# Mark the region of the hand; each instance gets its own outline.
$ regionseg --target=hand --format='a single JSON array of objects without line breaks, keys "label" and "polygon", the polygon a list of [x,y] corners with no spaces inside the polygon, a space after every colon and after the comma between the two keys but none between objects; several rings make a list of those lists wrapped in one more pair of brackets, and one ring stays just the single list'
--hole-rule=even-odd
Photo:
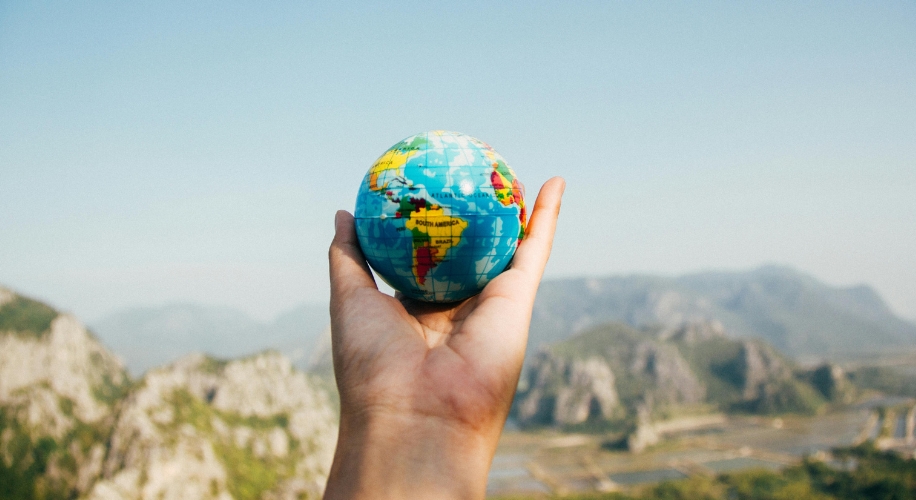
[{"label": "hand", "polygon": [[331,316],[334,368],[341,401],[340,437],[324,498],[484,498],[488,469],[511,405],[521,369],[535,295],[550,252],[565,182],[555,177],[544,184],[533,208],[525,239],[521,241],[510,268],[491,281],[480,294],[457,304],[427,304],[379,292],[358,243],[352,215],[340,210],[335,219],[336,234],[329,251],[331,286]]}]

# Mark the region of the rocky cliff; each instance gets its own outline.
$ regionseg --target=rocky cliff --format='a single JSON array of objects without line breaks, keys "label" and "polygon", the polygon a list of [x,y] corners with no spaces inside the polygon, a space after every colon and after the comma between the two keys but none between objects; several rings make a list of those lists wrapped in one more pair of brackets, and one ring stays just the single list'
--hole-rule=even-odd
[{"label": "rocky cliff", "polygon": [[286,357],[271,351],[235,361],[221,361],[195,354],[166,367],[152,370],[140,380],[132,383],[119,360],[107,350],[74,318],[0,287],[0,498],[174,499],[183,498],[256,499],[318,498],[326,479],[336,437],[336,412],[327,392],[306,374],[296,371]]},{"label": "rocky cliff", "polygon": [[164,368],[152,370],[124,402],[112,434],[110,447],[100,479],[87,498],[96,500],[130,498],[183,499],[269,498],[274,499],[318,498],[326,480],[336,438],[336,416],[325,393],[317,389],[304,373],[294,371],[288,359],[276,353],[267,353],[241,360],[221,362],[199,355],[192,355]]},{"label": "rocky cliff", "polygon": [[618,413],[619,401],[613,373],[605,361],[597,357],[582,359],[570,359],[553,356],[549,351],[542,351],[535,360],[533,369],[529,373],[530,379],[530,388],[519,401],[518,416],[523,423],[553,423],[559,425],[566,425],[582,423],[591,418],[611,419]]},{"label": "rocky cliff", "polygon": [[87,492],[100,472],[106,451],[106,441],[114,422],[119,400],[129,387],[129,380],[120,361],[100,344],[76,318],[56,311],[41,303],[0,288],[0,486],[0,497],[29,498],[38,493],[47,498],[68,498]]},{"label": "rocky cliff", "polygon": [[[623,324],[613,323],[591,329],[571,339],[542,349],[531,361],[514,409],[516,418],[523,425],[550,425],[564,427],[591,422],[626,422],[637,427],[653,418],[688,413],[702,413],[715,410],[763,413],[796,412],[811,412],[840,392],[830,388],[844,384],[842,377],[825,381],[825,374],[803,372],[765,343],[752,340],[727,338],[721,325],[715,323],[687,322],[677,326],[637,330]],[[819,386],[812,385],[814,380],[820,381]]]}]

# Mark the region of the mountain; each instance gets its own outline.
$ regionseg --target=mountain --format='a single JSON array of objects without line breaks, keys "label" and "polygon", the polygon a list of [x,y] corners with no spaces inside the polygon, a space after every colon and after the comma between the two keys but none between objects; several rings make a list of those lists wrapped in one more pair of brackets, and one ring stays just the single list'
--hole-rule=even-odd
[{"label": "mountain", "polygon": [[553,280],[542,282],[536,301],[530,335],[532,347],[565,339],[594,325],[616,320],[637,327],[652,325],[675,326],[686,320],[719,321],[733,336],[762,338],[786,354],[804,360],[851,357],[892,352],[898,348],[916,348],[916,326],[897,317],[875,291],[867,286],[833,287],[822,283],[814,278],[786,267],[767,266],[747,272],[715,272],[694,274],[673,278],[641,275]]},{"label": "mountain", "polygon": [[59,313],[46,305],[0,288],[0,498],[32,498],[33,491],[42,491],[47,498],[68,498],[88,491],[101,468],[105,453],[105,442],[111,430],[119,401],[130,385],[130,380],[120,361],[103,347],[73,316]]},{"label": "mountain", "polygon": [[103,342],[124,358],[131,373],[138,375],[153,367],[174,361],[189,353],[202,352],[221,358],[232,358],[270,349],[278,350],[288,356],[299,367],[303,369],[320,334],[329,322],[327,307],[323,305],[303,305],[280,315],[271,323],[261,323],[234,309],[193,304],[174,304],[155,308],[133,308],[122,310],[93,322],[92,328]]},{"label": "mountain", "polygon": [[687,415],[701,415],[716,411],[770,414],[788,412],[811,413],[828,401],[850,402],[852,387],[839,367],[825,365],[812,370],[802,370],[766,343],[756,339],[734,339],[727,336],[720,323],[687,322],[675,327],[657,327],[638,330],[621,323],[610,323],[591,328],[569,339],[541,349],[530,363],[513,408],[515,418],[523,425],[571,427],[627,428],[641,423]]},{"label": "mountain", "polygon": [[125,399],[110,439],[110,447],[100,478],[86,498],[92,500],[139,498],[186,499],[261,498],[280,499],[319,498],[327,478],[336,440],[336,417],[326,393],[319,391],[304,373],[294,371],[288,359],[277,353],[264,353],[248,358],[225,362],[197,354],[186,357],[169,366],[149,371],[138,388]]},{"label": "mountain", "polygon": [[191,498],[207,499],[248,498],[279,499],[319,498],[330,467],[337,431],[335,406],[322,381],[293,368],[291,362],[279,352],[264,352],[233,360],[220,360],[199,354],[188,355],[167,366],[148,370],[143,379],[132,381],[120,360],[110,352],[73,316],[60,313],[46,305],[0,287],[0,498],[90,499]]}]

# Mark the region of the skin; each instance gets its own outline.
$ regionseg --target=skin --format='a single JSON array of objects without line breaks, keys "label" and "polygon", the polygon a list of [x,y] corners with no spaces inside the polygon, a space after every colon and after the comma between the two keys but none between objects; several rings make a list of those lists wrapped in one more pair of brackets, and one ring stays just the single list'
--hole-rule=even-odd
[{"label": "skin", "polygon": [[334,368],[341,401],[340,434],[325,494],[325,499],[421,499],[462,499],[485,498],[487,473],[512,402],[523,361],[535,295],[549,256],[565,184],[562,178],[553,178],[543,185],[532,211],[526,237],[519,245],[511,268],[490,282],[480,294],[457,304],[428,304],[380,293],[358,244],[352,215],[342,210],[335,215],[335,236],[329,251],[331,287],[331,316]]}]

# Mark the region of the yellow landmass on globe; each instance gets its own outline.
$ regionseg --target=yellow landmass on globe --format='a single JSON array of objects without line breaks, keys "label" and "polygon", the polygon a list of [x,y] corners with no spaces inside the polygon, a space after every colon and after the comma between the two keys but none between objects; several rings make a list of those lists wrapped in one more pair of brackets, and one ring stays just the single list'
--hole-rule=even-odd
[{"label": "yellow landmass on globe", "polygon": [[467,221],[457,217],[445,215],[443,209],[435,205],[428,207],[423,206],[409,213],[409,217],[405,222],[405,226],[413,234],[413,271],[418,283],[424,285],[429,272],[443,260],[447,251],[459,243],[463,232],[469,226]]},{"label": "yellow landmass on globe", "polygon": [[390,181],[389,177],[395,177],[399,175],[401,169],[412,155],[416,154],[417,150],[404,150],[397,148],[392,148],[384,153],[373,165],[370,169],[369,174],[369,189],[372,191],[379,191],[387,188]]}]

